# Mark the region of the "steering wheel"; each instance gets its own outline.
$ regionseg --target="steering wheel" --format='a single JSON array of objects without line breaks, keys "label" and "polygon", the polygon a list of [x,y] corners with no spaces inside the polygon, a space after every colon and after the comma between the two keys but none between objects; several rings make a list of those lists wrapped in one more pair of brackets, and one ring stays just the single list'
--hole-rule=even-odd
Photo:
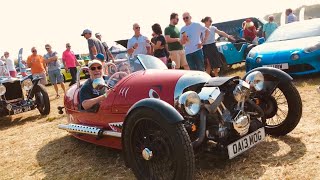
[{"label": "steering wheel", "polygon": [[[125,72],[117,72],[115,73],[112,75],[111,75],[106,84],[106,87],[110,89],[111,89],[115,86],[111,86],[109,85],[111,81],[111,80],[116,79],[119,79],[117,78],[115,78],[116,75],[120,75],[118,76],[122,75],[126,76],[129,74]],[[122,79],[123,78],[118,78],[120,79],[118,80]]]},{"label": "steering wheel", "polygon": [[117,67],[114,63],[110,62],[107,63],[103,66],[105,67],[104,70],[105,71],[104,74],[108,74],[111,75],[115,73],[116,71],[117,73]]}]

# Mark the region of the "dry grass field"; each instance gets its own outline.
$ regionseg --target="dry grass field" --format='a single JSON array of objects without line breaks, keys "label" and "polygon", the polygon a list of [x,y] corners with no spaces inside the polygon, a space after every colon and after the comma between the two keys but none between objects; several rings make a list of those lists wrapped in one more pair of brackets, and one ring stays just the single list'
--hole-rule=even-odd
[{"label": "dry grass field", "polygon": [[[67,122],[65,116],[57,114],[57,106],[62,104],[62,98],[58,99],[54,99],[53,86],[48,86],[47,88],[50,95],[51,105],[51,114],[45,117],[40,116],[37,110],[9,117],[1,118],[0,123],[0,179],[134,179],[132,172],[124,164],[121,151],[119,151],[91,144],[75,139],[66,132],[57,128],[58,124]],[[198,155],[196,161],[196,179],[320,179],[319,171],[320,167],[320,113],[319,109],[320,99],[320,95],[316,91],[316,87],[320,84],[319,75],[295,78],[294,83],[298,88],[303,101],[303,115],[300,123],[295,130],[286,136],[279,138],[267,137],[266,141],[260,144],[243,154],[231,160],[222,159],[213,154],[207,153]],[[232,74],[243,75],[244,73],[243,66],[234,68]]]}]

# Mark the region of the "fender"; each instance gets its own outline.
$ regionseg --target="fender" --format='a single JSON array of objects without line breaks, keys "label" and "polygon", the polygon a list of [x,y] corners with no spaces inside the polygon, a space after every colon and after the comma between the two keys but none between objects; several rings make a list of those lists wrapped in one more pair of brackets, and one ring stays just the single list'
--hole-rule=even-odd
[{"label": "fender", "polygon": [[159,99],[153,98],[145,98],[147,99],[143,99],[135,103],[128,111],[126,118],[131,115],[130,114],[130,113],[140,108],[144,107],[149,108],[160,113],[168,122],[168,123],[172,124],[184,121],[184,119],[182,116],[173,106],[166,102]]},{"label": "fender", "polygon": [[289,75],[283,71],[276,68],[270,67],[259,67],[257,68],[250,70],[252,71],[247,72],[243,78],[243,81],[246,78],[248,74],[255,71],[259,71],[264,75],[266,80],[273,80],[275,79],[280,81],[281,82],[288,82],[293,80],[293,78]]}]

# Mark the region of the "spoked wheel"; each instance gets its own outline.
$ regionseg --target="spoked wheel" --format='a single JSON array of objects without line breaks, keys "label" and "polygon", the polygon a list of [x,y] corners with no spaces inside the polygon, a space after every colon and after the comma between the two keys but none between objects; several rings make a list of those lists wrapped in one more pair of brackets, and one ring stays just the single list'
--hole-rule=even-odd
[{"label": "spoked wheel", "polygon": [[50,112],[50,103],[48,94],[44,86],[40,84],[39,84],[34,87],[35,88],[34,91],[35,101],[38,109],[41,115],[48,115]]},{"label": "spoked wheel", "polygon": [[189,137],[184,127],[181,123],[175,124],[170,124],[158,113],[149,109],[143,109],[135,112],[127,119],[127,123],[124,132],[124,149],[126,158],[129,165],[138,179],[192,179],[194,172],[194,156],[193,151]]},{"label": "spoked wheel", "polygon": [[290,132],[296,127],[300,120],[302,113],[302,105],[301,98],[297,90],[291,82],[289,83],[280,83],[276,89],[273,92],[270,97],[265,98],[263,101],[263,109],[265,113],[266,119],[266,132],[271,135],[280,136],[285,135]]}]

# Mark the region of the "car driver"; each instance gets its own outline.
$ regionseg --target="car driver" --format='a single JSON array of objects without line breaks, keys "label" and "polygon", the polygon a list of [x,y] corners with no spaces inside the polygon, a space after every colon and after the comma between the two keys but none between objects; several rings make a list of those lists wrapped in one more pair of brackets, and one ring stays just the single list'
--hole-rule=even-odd
[{"label": "car driver", "polygon": [[81,88],[80,93],[80,102],[83,109],[86,110],[92,109],[97,110],[100,102],[106,99],[111,90],[104,91],[106,92],[102,94],[99,90],[93,88],[92,84],[93,80],[97,78],[101,78],[103,74],[102,65],[101,61],[97,60],[91,60],[88,65],[89,69],[89,73],[90,77],[84,84]]}]

